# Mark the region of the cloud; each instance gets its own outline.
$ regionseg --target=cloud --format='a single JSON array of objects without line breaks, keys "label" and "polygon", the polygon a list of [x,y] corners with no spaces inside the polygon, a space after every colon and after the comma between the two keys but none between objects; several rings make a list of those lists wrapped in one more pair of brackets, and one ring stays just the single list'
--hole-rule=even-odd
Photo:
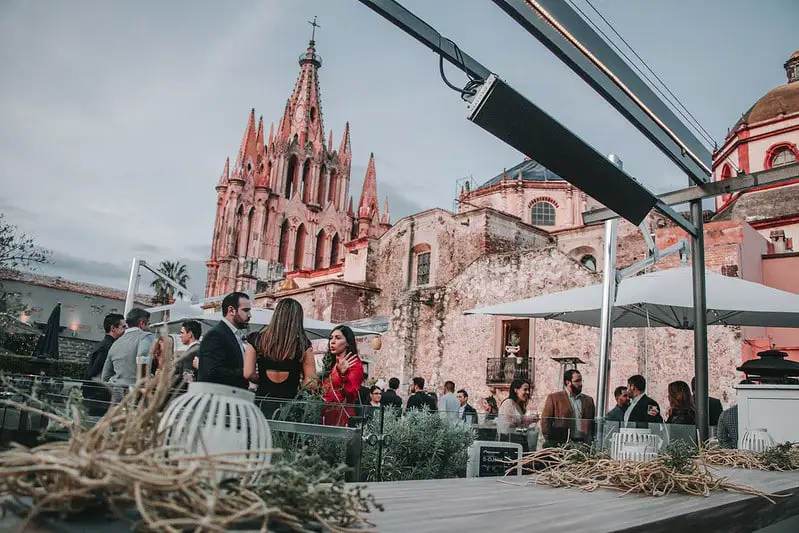
[{"label": "cloud", "polygon": [[43,265],[37,270],[42,274],[61,277],[72,280],[96,283],[116,288],[126,288],[130,270],[130,264],[109,262],[75,256],[61,251],[53,251],[50,264]]},{"label": "cloud", "polygon": [[[298,73],[297,57],[308,44],[307,20],[319,14],[321,24],[316,45],[325,62],[319,74],[326,131],[333,130],[337,148],[346,121],[351,123],[353,158],[351,192],[357,204],[370,152],[375,152],[380,200],[388,196],[393,220],[436,205],[451,210],[456,180],[472,175],[479,184],[521,160],[522,155],[466,120],[464,102],[439,79],[437,56],[357,2],[246,0],[225,4],[208,0],[131,3],[88,0],[76,3],[0,2],[0,211],[41,245],[55,251],[62,272],[75,279],[126,285],[130,259],[139,255],[151,262],[184,258],[192,273],[192,290],[202,290],[215,213],[215,185],[226,156],[235,157],[251,106],[269,123],[279,120]],[[774,19],[772,10],[753,11],[741,0],[732,0],[723,12],[700,3],[664,3],[642,12],[633,0],[602,3],[603,13],[663,78],[710,131],[720,136],[763,93],[784,81],[783,62],[795,48],[793,21],[799,19],[799,6],[785,1]],[[685,177],[611,107],[492,3],[471,2],[465,10],[461,0],[407,0],[406,7],[426,20],[603,153],[616,152],[625,160],[625,169],[655,191],[685,185]],[[738,41],[728,39],[729,27],[767,28],[770,39]],[[464,80],[462,73],[448,67],[447,74],[456,83]],[[708,43],[726,43],[722,53]]]}]

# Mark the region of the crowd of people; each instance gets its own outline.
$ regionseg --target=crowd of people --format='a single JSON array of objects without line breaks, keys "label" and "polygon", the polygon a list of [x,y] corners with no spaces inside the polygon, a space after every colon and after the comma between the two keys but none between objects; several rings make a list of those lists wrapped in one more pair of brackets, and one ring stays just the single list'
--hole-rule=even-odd
[{"label": "crowd of people", "polygon": [[[251,317],[251,301],[245,293],[233,292],[222,300],[223,318],[203,335],[199,321],[189,320],[182,323],[179,335],[157,336],[150,331],[150,315],[145,309],[133,308],[127,315],[109,314],[104,321],[106,336],[90,355],[84,395],[91,410],[100,415],[109,401],[117,401],[145,372],[156,373],[163,364],[164,353],[177,353],[174,387],[180,392],[194,380],[254,390],[266,415],[271,418],[278,409],[304,389],[315,391],[324,401],[321,424],[343,426],[373,416],[374,409],[389,407],[403,410],[403,401],[397,391],[400,385],[399,379],[380,380],[369,386],[353,330],[345,325],[335,326],[330,333],[327,349],[318,372],[312,346],[304,328],[304,312],[298,301],[288,298],[279,300],[269,325],[259,332],[245,333]],[[434,392],[426,392],[424,378],[417,377],[412,380],[405,410],[424,409],[438,412],[444,419],[476,422],[476,410],[470,405],[468,392],[463,389],[456,391],[453,381],[445,382],[440,399]]]},{"label": "crowd of people", "polygon": [[[251,317],[251,301],[245,293],[233,292],[222,300],[223,319],[203,335],[200,323],[194,320],[183,321],[179,335],[156,337],[150,332],[148,311],[133,308],[127,315],[109,314],[104,323],[106,335],[90,356],[86,378],[107,384],[113,393],[106,399],[108,388],[88,383],[83,389],[91,410],[104,402],[114,401],[145,372],[157,372],[166,352],[178,353],[175,388],[184,389],[194,380],[254,390],[266,415],[271,418],[284,403],[295,399],[303,388],[316,391],[325,402],[320,423],[327,425],[345,426],[368,417],[378,408],[436,411],[444,420],[478,422],[477,410],[469,403],[469,393],[464,389],[456,389],[454,381],[446,381],[440,392],[426,390],[424,377],[412,378],[405,405],[398,391],[401,381],[396,377],[370,382],[359,354],[355,334],[347,325],[334,326],[330,334],[327,348],[318,371],[311,343],[304,329],[304,312],[298,301],[288,298],[278,301],[269,325],[259,332],[245,333]],[[495,423],[499,439],[522,443],[525,450],[531,447],[526,433],[539,423],[545,446],[558,446],[568,441],[587,442],[594,438],[597,415],[594,400],[583,392],[583,377],[577,369],[564,372],[562,389],[547,396],[541,415],[529,410],[531,383],[524,379],[515,379],[509,384],[508,397],[499,404],[493,395],[480,400],[485,422]],[[646,394],[646,379],[635,374],[613,392],[617,403],[604,417],[605,421],[628,427],[656,423],[694,425],[696,421],[693,394],[695,382],[675,381],[668,385],[668,409],[662,415],[659,403]],[[710,397],[710,425],[723,424],[718,433],[727,445],[737,441],[737,427],[733,426],[734,413],[722,413],[721,401]],[[167,351],[164,343],[173,343]],[[186,349],[177,350],[179,342]]]}]

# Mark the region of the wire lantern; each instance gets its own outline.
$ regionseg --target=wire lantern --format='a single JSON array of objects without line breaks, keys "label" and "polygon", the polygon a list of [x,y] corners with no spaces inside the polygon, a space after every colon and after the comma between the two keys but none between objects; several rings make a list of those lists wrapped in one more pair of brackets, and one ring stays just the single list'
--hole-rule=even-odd
[{"label": "wire lantern", "polygon": [[[237,478],[252,482],[258,478],[264,467],[269,465],[271,458],[272,437],[267,418],[255,404],[255,393],[234,387],[204,382],[189,383],[188,391],[175,399],[169,404],[159,425],[159,430],[164,436],[164,444],[169,450],[169,457],[174,459],[209,456],[223,456],[229,459],[229,468],[215,467],[215,475],[220,482],[226,479]],[[243,469],[239,466],[244,459],[251,465],[254,458],[256,466]]]}]

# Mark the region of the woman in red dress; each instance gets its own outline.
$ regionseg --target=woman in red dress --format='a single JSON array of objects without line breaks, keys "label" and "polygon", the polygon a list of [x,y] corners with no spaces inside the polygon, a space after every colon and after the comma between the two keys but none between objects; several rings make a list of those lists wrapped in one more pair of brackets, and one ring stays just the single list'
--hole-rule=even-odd
[{"label": "woman in red dress", "polygon": [[358,355],[354,332],[347,326],[341,325],[332,330],[329,340],[329,348],[324,357],[323,380],[322,384],[323,398],[328,405],[323,408],[322,421],[324,425],[347,426],[349,419],[355,415],[354,404],[358,404],[360,387],[364,374],[363,365]]}]

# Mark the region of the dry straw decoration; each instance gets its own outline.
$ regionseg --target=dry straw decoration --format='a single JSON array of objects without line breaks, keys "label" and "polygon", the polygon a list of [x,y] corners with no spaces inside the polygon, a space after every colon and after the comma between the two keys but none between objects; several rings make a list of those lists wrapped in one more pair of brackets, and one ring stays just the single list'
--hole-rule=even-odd
[{"label": "dry straw decoration", "polygon": [[[571,446],[564,448],[549,448],[527,454],[513,468],[520,464],[525,471],[535,474],[528,483],[560,487],[579,488],[584,491],[594,491],[601,488],[614,490],[626,493],[637,493],[653,496],[662,496],[672,493],[680,493],[698,496],[709,496],[712,491],[728,490],[765,498],[772,502],[779,496],[762,492],[754,488],[733,483],[708,468],[707,451],[701,451],[681,441],[676,441],[669,446],[664,454],[650,461],[627,461],[613,460],[605,455],[592,453],[587,447]],[[725,452],[711,457],[732,457]],[[711,464],[719,466],[732,466],[715,461]]]},{"label": "dry straw decoration", "polygon": [[[339,476],[341,468],[332,468],[311,457],[300,458],[294,463],[274,463],[270,466],[256,465],[234,455],[182,457],[180,465],[166,458],[168,452],[157,429],[164,408],[171,397],[174,369],[172,354],[168,352],[163,357],[164,364],[154,377],[145,377],[93,427],[87,427],[79,401],[68,406],[68,414],[56,414],[25,404],[3,401],[4,405],[39,414],[70,431],[66,442],[52,442],[29,448],[18,445],[0,453],[0,495],[29,510],[19,530],[24,531],[30,520],[41,514],[70,515],[89,509],[106,508],[121,517],[134,508],[140,517],[139,530],[170,533],[186,531],[221,532],[245,523],[249,530],[262,531],[277,526],[300,532],[307,531],[309,522],[317,522],[332,531],[364,530],[369,524],[363,515],[380,506],[359,487],[344,485]],[[263,474],[257,484],[217,483],[213,471],[223,467],[227,471],[245,471],[263,467]]]},{"label": "dry straw decoration", "polygon": [[709,465],[718,467],[735,468],[770,471],[780,471],[784,472],[799,470],[799,444],[783,443],[774,446],[760,453],[737,449],[727,449],[716,447],[707,447],[702,450],[702,459]]}]

